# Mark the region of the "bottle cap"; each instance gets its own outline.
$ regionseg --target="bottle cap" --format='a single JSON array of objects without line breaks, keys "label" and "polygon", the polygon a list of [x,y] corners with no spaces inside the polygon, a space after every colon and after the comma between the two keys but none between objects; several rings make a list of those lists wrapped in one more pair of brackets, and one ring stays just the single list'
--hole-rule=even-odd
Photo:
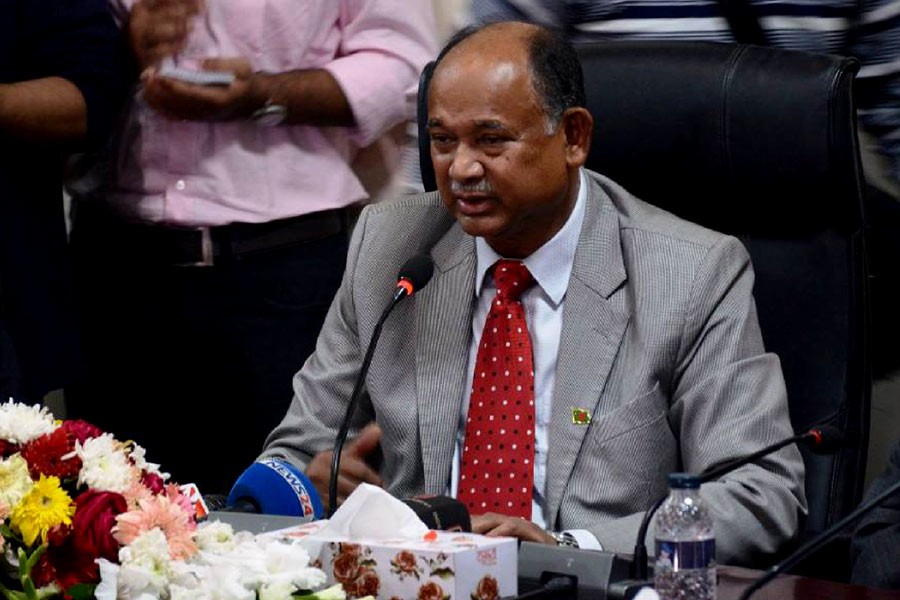
[{"label": "bottle cap", "polygon": [[696,475],[688,473],[675,472],[668,475],[668,482],[670,487],[674,489],[696,489],[700,487],[700,478]]}]

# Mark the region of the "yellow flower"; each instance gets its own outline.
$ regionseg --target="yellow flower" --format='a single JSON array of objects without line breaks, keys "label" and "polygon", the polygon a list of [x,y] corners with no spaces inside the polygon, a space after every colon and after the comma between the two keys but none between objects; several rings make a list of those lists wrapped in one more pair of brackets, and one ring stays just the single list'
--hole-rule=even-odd
[{"label": "yellow flower", "polygon": [[13,507],[29,492],[33,485],[33,482],[29,475],[27,463],[21,455],[17,453],[5,460],[0,460],[0,503],[4,503]]},{"label": "yellow flower", "polygon": [[32,488],[12,510],[10,521],[10,527],[20,532],[26,545],[31,547],[38,536],[45,542],[47,534],[52,528],[62,524],[71,525],[71,518],[75,512],[75,506],[72,500],[65,491],[61,488],[59,479],[53,476],[49,477],[42,475]]}]

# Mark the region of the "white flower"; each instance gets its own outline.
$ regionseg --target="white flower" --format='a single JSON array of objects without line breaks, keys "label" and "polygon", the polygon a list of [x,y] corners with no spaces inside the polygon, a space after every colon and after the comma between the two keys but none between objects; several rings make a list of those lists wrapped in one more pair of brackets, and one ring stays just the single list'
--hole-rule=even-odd
[{"label": "white flower", "polygon": [[219,554],[223,554],[234,549],[236,545],[235,537],[233,529],[230,524],[224,523],[220,521],[214,521],[201,524],[196,531],[194,535],[195,542],[200,550]]},{"label": "white flower", "polygon": [[174,573],[168,545],[164,533],[157,527],[140,535],[128,545],[119,549],[120,568],[118,574],[118,593],[120,598],[135,599],[148,594],[157,598],[163,595]]},{"label": "white flower", "polygon": [[[201,551],[186,561],[172,560],[164,534],[158,528],[145,532],[119,551],[120,567],[100,562],[102,582],[97,589],[97,600],[138,600],[166,598],[170,600],[291,600],[293,593],[302,590],[314,590],[325,584],[326,576],[321,570],[309,566],[309,555],[303,547],[271,539],[257,538],[245,531],[234,533],[230,525],[219,522],[211,522],[200,527],[194,537]],[[346,596],[339,584],[317,594],[319,600],[345,600]]]},{"label": "white flower", "polygon": [[326,583],[326,577],[323,571],[309,566],[309,555],[301,546],[287,544],[276,541],[265,546],[265,565],[269,582],[278,582],[287,581],[293,584],[298,589],[317,589]]},{"label": "white flower", "polygon": [[83,443],[77,442],[75,452],[81,458],[83,465],[79,475],[78,483],[99,491],[124,492],[132,482],[132,469],[122,448],[122,444],[113,438],[111,434],[104,434],[97,437],[85,440]]},{"label": "white flower", "polygon": [[131,448],[130,455],[136,467],[141,470],[158,475],[162,480],[167,481],[170,477],[170,473],[160,472],[160,465],[156,463],[151,463],[146,461],[146,449],[136,443],[131,442]]},{"label": "white flower", "polygon": [[259,591],[259,600],[290,600],[292,597],[292,593],[298,589],[294,585],[287,581],[281,581],[269,584],[263,584]]},{"label": "white flower", "polygon": [[169,596],[170,600],[214,600],[204,587],[189,588],[172,584],[169,591]]},{"label": "white flower", "polygon": [[5,460],[0,460],[0,504],[4,504],[11,508],[15,507],[19,502],[31,489],[33,482],[29,473],[27,463],[21,455],[17,453]]},{"label": "white flower", "polygon": [[[340,583],[337,583],[328,588],[315,593],[316,597],[320,600],[346,600],[346,593]],[[371,598],[371,596],[367,596],[367,598]]]},{"label": "white flower", "polygon": [[46,407],[27,405],[15,402],[11,399],[0,405],[0,439],[18,445],[22,445],[55,430],[57,426],[53,416]]},{"label": "white flower", "polygon": [[117,600],[118,591],[117,589],[119,566],[105,559],[101,558],[94,561],[99,565],[100,581],[94,591],[95,600]]},{"label": "white flower", "polygon": [[203,582],[206,593],[215,600],[256,600],[256,591],[257,583],[253,581],[247,581],[246,574],[240,570],[225,564],[221,564],[212,566]]}]

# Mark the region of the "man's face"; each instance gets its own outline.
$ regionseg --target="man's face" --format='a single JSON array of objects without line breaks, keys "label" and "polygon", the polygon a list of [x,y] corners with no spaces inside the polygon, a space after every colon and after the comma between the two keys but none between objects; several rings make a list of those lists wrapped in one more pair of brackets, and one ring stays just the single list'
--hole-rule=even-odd
[{"label": "man's face", "polygon": [[432,157],[439,191],[446,206],[468,234],[482,237],[502,256],[522,258],[532,253],[559,231],[571,212],[577,189],[577,170],[567,163],[565,130],[563,126],[552,127],[533,89],[525,45],[506,40],[505,44],[476,33],[476,39],[468,39],[446,56],[435,73],[429,93],[429,130]]}]

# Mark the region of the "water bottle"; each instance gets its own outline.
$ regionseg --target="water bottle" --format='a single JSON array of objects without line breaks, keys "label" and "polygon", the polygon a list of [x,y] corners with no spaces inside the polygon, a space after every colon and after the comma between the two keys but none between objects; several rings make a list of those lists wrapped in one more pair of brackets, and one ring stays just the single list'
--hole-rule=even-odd
[{"label": "water bottle", "polygon": [[685,473],[671,473],[668,478],[671,493],[656,514],[656,557],[654,575],[654,583],[661,600],[714,600],[716,587],[715,542],[712,518],[699,493],[700,482],[699,477]]}]

